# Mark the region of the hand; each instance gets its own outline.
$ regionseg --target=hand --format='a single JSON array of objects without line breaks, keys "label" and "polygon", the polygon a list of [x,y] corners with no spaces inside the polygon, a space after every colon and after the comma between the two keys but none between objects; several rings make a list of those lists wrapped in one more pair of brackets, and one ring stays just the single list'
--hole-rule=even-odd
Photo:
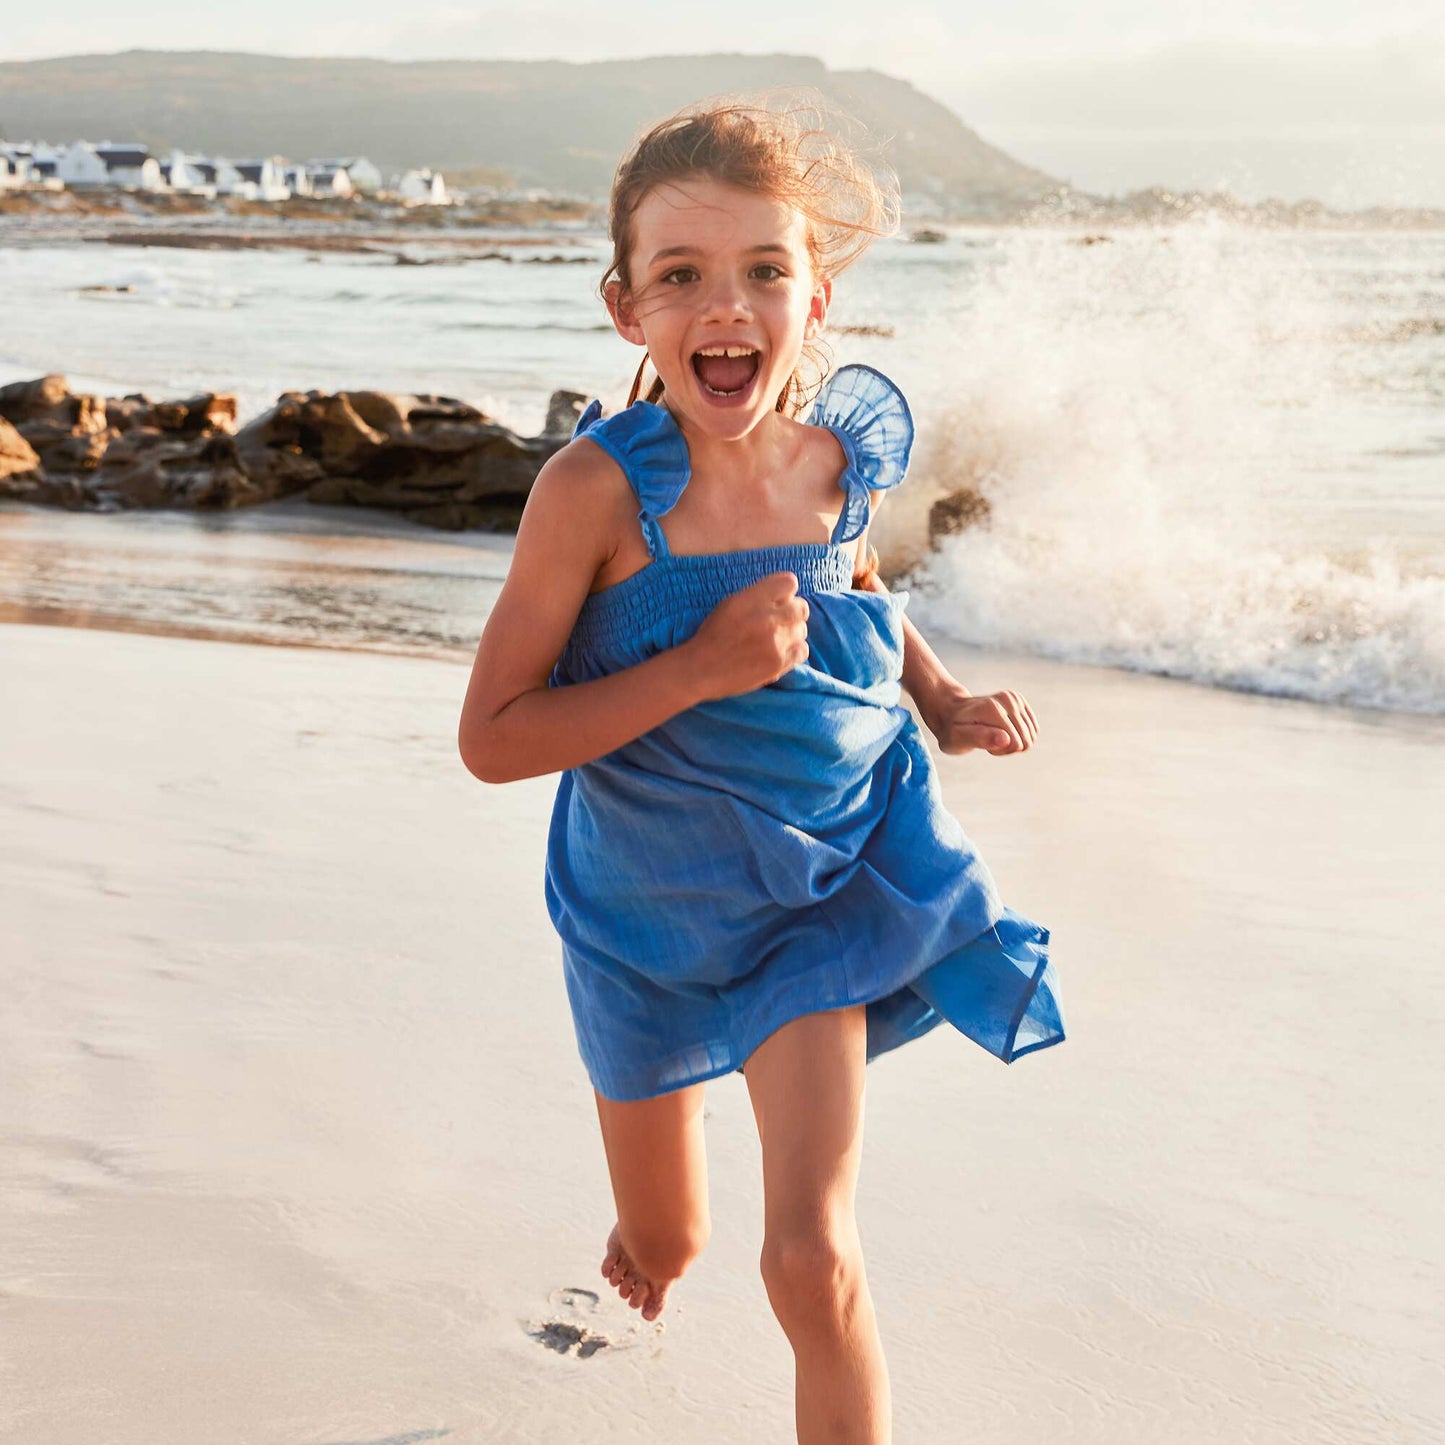
[{"label": "hand", "polygon": [[724,599],[712,611],[687,644],[706,700],[748,692],[772,682],[808,657],[807,626],[808,602],[797,595],[798,579],[792,571],[773,572]]},{"label": "hand", "polygon": [[920,712],[945,754],[962,754],[979,747],[996,756],[1025,751],[1037,740],[1038,727],[1031,708],[1022,696],[1010,690],[979,696],[970,695],[952,680],[940,686],[925,708],[920,702]]}]

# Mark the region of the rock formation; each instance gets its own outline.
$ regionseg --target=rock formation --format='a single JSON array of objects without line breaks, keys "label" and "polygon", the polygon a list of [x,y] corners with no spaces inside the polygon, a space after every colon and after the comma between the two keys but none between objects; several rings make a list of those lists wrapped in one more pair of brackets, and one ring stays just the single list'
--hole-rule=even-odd
[{"label": "rock formation", "polygon": [[35,472],[39,467],[39,458],[29,443],[8,420],[0,416],[0,483],[6,478]]},{"label": "rock formation", "polygon": [[567,441],[585,398],[573,392],[554,392],[542,436],[522,438],[469,405],[451,398],[365,391],[284,393],[272,409],[238,430],[236,398],[211,392],[181,401],[155,402],[140,394],[110,399],[71,392],[63,376],[53,375],[0,388],[0,495],[76,509],[107,511],[146,507],[227,509],[303,492],[313,502],[385,508],[427,525],[453,530],[514,528],[532,482],[544,461]]}]

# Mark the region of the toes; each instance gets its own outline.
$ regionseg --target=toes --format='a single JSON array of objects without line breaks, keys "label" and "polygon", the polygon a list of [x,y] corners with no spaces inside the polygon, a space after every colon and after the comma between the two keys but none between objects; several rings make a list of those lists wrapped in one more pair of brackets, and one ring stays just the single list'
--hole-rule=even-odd
[{"label": "toes", "polygon": [[661,1312],[668,1292],[668,1285],[656,1286],[639,1273],[620,1244],[609,1240],[609,1249],[602,1263],[601,1273],[618,1291],[620,1296],[631,1308],[639,1310],[648,1321],[655,1320]]}]

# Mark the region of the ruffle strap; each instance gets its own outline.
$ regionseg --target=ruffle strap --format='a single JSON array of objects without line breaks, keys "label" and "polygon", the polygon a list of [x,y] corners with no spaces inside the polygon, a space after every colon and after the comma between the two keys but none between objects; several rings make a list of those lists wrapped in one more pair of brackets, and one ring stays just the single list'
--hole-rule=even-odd
[{"label": "ruffle strap", "polygon": [[915,433],[912,415],[903,394],[895,384],[875,368],[852,362],[833,373],[816,399],[808,423],[826,426],[840,438],[849,462],[839,483],[848,494],[834,542],[851,542],[865,531],[870,517],[870,492],[897,486],[905,477]]},{"label": "ruffle strap", "polygon": [[600,400],[591,401],[578,420],[572,437],[584,436],[602,447],[622,467],[644,511],[653,517],[664,516],[677,502],[690,477],[690,462],[685,440],[672,415],[665,407],[639,399],[626,409],[602,419]]}]

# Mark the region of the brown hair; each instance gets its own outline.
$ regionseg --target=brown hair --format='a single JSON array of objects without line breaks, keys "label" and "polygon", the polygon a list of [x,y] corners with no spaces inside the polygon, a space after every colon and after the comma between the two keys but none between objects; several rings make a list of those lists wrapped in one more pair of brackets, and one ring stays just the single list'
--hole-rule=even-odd
[{"label": "brown hair", "polygon": [[[633,217],[644,196],[661,184],[704,176],[789,204],[806,216],[806,244],[815,277],[834,277],[859,257],[876,238],[897,232],[901,208],[896,178],[880,165],[877,169],[864,157],[873,146],[847,144],[833,132],[847,129],[862,132],[858,122],[806,90],[805,99],[774,106],[764,97],[751,101],[726,96],[697,103],[652,126],[632,144],[616,171],[609,202],[609,235],[615,251],[598,289],[601,294],[615,278],[625,296],[633,291],[630,261],[634,239]],[[777,398],[776,410],[798,416],[811,400],[829,368],[824,346],[809,338],[797,368]],[[656,403],[664,393],[663,381],[656,377],[646,399]],[[638,396],[647,356],[643,357],[627,404]],[[811,386],[804,379],[805,369],[817,371]]]},{"label": "brown hair", "polygon": [[878,585],[880,574],[880,559],[876,548],[870,544],[866,555],[855,568],[852,579],[852,587],[856,589],[875,591],[885,590]]}]

